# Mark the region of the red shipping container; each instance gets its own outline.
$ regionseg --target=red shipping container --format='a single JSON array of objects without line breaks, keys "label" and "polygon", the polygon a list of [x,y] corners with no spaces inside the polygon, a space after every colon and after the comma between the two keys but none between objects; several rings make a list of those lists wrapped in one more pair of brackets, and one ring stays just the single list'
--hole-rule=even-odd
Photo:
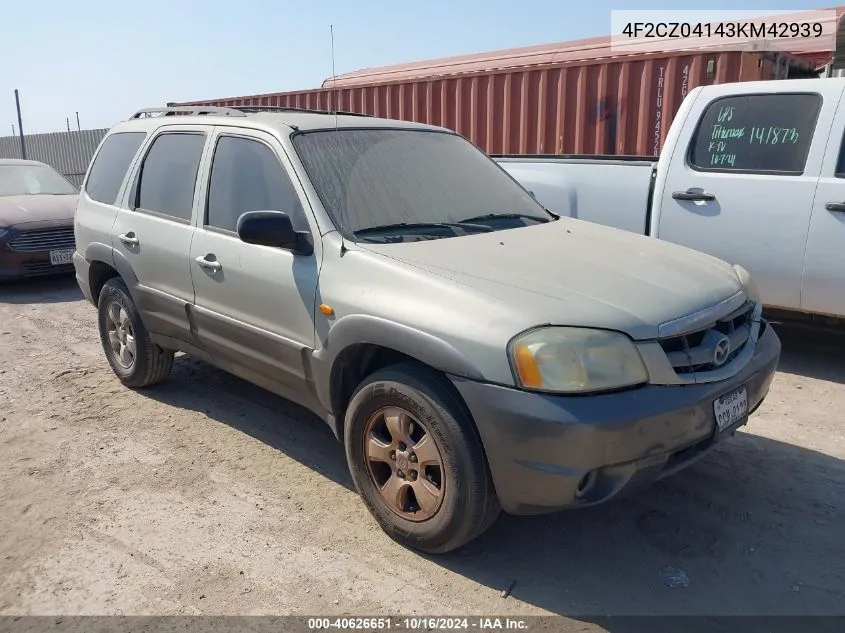
[{"label": "red shipping container", "polygon": [[326,80],[321,89],[175,103],[168,105],[280,106],[322,110],[336,109],[443,126],[459,132],[490,154],[580,154],[657,155],[683,98],[696,86],[741,81],[813,76],[813,63],[797,56],[773,53],[734,51],[692,53],[688,51],[621,55],[612,51],[607,37],[553,45],[545,45],[358,71]]}]

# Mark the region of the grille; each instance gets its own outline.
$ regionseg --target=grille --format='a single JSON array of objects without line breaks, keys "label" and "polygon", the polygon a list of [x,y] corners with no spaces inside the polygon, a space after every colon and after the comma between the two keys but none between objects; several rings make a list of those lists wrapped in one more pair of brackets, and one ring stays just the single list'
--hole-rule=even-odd
[{"label": "grille", "polygon": [[[659,342],[675,372],[679,375],[711,371],[728,364],[741,353],[750,339],[752,322],[755,305],[749,301],[733,313],[717,321],[707,328],[683,335],[660,340]],[[730,343],[729,352],[722,362],[716,362],[716,346],[725,339]]]},{"label": "grille", "polygon": [[52,265],[49,261],[26,261],[22,265],[27,274],[33,274],[31,275],[42,274],[63,273],[72,271],[74,268],[73,264]]},{"label": "grille", "polygon": [[10,249],[21,252],[34,252],[60,249],[75,248],[74,228],[71,225],[66,227],[59,227],[24,231],[15,236],[9,243]]}]

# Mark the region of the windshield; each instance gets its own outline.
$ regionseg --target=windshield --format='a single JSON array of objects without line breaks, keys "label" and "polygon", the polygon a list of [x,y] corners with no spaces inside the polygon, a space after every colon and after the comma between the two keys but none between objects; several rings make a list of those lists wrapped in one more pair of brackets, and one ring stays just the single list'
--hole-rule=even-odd
[{"label": "windshield", "polygon": [[33,195],[43,194],[48,195],[69,195],[78,193],[73,185],[52,168],[44,165],[0,165],[0,196]]},{"label": "windshield", "polygon": [[[427,237],[447,237],[472,233],[478,230],[444,230],[455,224],[472,219],[469,229],[483,223],[493,230],[549,221],[551,217],[532,196],[518,185],[484,154],[464,138],[454,134],[414,130],[378,129],[339,129],[296,134],[293,142],[311,180],[334,224],[350,239],[359,231],[359,239],[372,239],[372,234],[381,228],[416,233],[423,231]],[[491,217],[507,216],[508,222],[502,224]]]}]

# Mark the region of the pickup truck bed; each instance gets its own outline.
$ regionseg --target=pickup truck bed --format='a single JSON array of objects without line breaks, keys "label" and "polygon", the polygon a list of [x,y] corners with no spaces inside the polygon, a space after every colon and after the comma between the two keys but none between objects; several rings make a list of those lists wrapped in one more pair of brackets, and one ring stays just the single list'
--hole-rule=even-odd
[{"label": "pickup truck bed", "polygon": [[493,157],[503,168],[535,195],[540,202],[555,213],[647,235],[656,162],[648,157],[628,156],[596,156],[574,155],[538,156],[497,155]]}]

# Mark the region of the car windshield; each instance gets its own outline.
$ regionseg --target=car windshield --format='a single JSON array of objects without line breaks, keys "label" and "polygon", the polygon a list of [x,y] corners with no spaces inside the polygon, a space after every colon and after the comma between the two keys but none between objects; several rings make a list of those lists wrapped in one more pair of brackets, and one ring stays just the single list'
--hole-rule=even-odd
[{"label": "car windshield", "polygon": [[322,202],[334,223],[347,238],[380,242],[378,234],[400,236],[404,239],[427,239],[477,233],[549,221],[552,217],[534,198],[507,175],[489,158],[463,137],[454,134],[419,130],[379,129],[342,129],[300,133],[294,137],[293,143]]},{"label": "car windshield", "polygon": [[33,195],[71,195],[77,193],[75,187],[61,175],[53,169],[45,165],[27,165],[0,165],[0,196]]}]

